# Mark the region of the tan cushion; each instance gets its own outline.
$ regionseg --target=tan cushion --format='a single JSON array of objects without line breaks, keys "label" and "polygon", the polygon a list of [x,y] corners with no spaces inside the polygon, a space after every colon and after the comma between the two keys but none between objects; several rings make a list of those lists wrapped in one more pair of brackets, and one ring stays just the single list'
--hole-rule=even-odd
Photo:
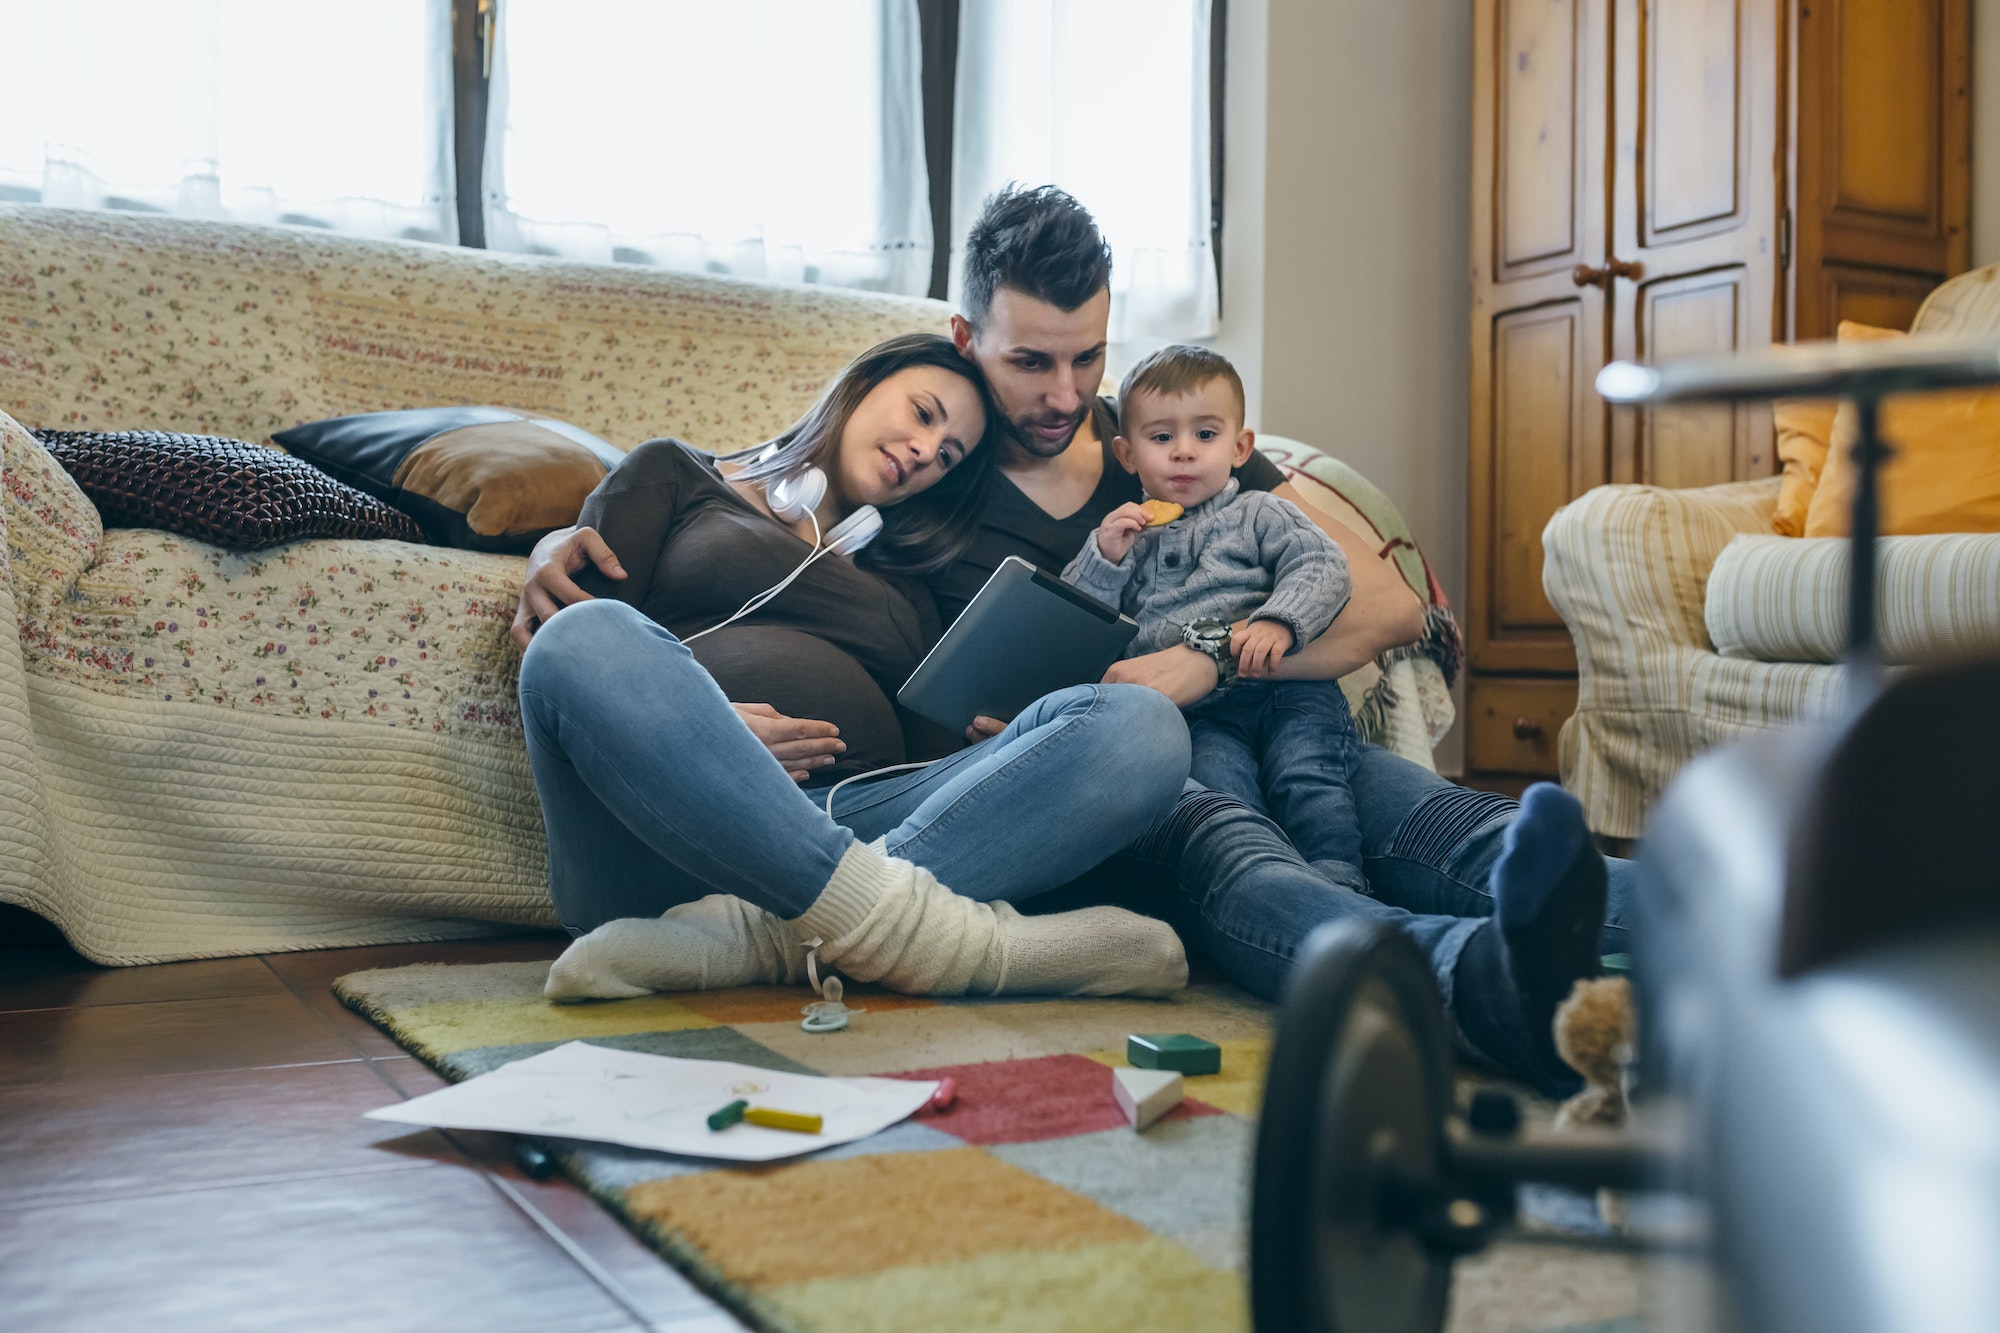
[{"label": "tan cushion", "polygon": [[1839,405],[1834,400],[1794,399],[1775,402],[1773,410],[1777,453],[1782,465],[1782,483],[1772,521],[1773,532],[1783,536],[1802,537],[1806,518],[1825,461]]},{"label": "tan cushion", "polygon": [[[1773,531],[1783,536],[1803,536],[1812,498],[1819,484],[1835,426],[1839,403],[1831,399],[1788,399],[1774,403],[1774,421],[1777,453],[1783,467],[1783,480],[1772,522]],[[1902,332],[1845,321],[1839,327],[1840,340],[1850,342],[1884,340],[1903,337]]]},{"label": "tan cushion", "polygon": [[[1761,536],[1738,536],[1718,555],[1707,584],[1703,618],[1716,651],[1724,656],[1776,662],[1828,663],[1840,660],[1847,637],[1846,602],[1850,544],[1844,539],[1790,539]],[[1878,545],[1877,627],[1885,659],[1894,664],[1935,663],[2000,649],[2000,534],[1958,534],[1883,538]]]},{"label": "tan cushion", "polygon": [[[1880,470],[1881,533],[1900,535],[2000,532],[2000,389],[1890,396],[1882,405],[1881,432],[1892,453]],[[1842,403],[1837,414],[1831,447],[1808,513],[1805,531],[1807,538],[1848,535],[1856,476],[1851,454],[1857,427],[1852,404]],[[1843,322],[1841,341],[1854,341],[1853,330],[1872,338],[1881,333]]]},{"label": "tan cushion", "polygon": [[405,458],[395,474],[396,486],[464,515],[472,532],[489,537],[544,531],[573,524],[584,500],[608,471],[593,454],[568,438],[532,421],[508,421],[472,425],[441,433],[423,442]]}]

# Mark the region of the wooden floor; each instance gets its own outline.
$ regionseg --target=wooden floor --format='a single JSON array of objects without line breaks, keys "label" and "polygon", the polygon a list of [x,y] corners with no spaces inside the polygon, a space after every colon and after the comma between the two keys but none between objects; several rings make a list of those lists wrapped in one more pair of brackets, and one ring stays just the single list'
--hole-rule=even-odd
[{"label": "wooden floor", "polygon": [[426,961],[474,962],[554,957],[564,940],[548,934],[479,942],[378,947],[115,969],[91,966],[25,913],[0,906],[0,1324],[12,1333],[142,1328],[161,1333],[228,1330],[533,1330],[554,1333],[641,1329],[678,1333],[734,1333],[742,1328],[566,1180],[532,1181],[514,1165],[505,1135],[427,1132],[361,1118],[361,1112],[441,1086],[441,1081],[331,997],[329,983],[348,971]]}]

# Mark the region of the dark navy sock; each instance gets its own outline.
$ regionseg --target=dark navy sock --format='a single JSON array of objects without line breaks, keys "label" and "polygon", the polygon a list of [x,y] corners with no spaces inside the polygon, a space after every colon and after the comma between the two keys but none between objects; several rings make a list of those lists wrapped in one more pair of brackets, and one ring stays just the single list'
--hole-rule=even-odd
[{"label": "dark navy sock", "polygon": [[1566,1095],[1581,1082],[1556,1053],[1552,1028],[1554,1014],[1577,980],[1600,971],[1599,940],[1606,902],[1607,880],[1603,859],[1592,844],[1579,802],[1553,784],[1536,784],[1524,794],[1519,815],[1505,832],[1502,855],[1491,870],[1489,885],[1495,904],[1495,920],[1469,940],[1459,967],[1505,973],[1506,987],[1466,985],[1464,1000],[1505,995],[1503,1013],[1461,1013],[1460,1023],[1477,1048],[1504,1065],[1526,1064],[1518,1070],[1551,1095]]}]

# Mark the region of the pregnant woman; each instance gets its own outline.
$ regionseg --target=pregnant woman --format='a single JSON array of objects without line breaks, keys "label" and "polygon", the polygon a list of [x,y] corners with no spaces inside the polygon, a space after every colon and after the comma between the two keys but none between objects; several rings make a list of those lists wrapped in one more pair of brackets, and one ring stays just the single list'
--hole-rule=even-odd
[{"label": "pregnant woman", "polygon": [[[1025,918],[1011,904],[1061,885],[1111,855],[1173,806],[1188,771],[1188,740],[1177,711],[1160,693],[1134,685],[1080,686],[1043,698],[993,737],[916,772],[841,791],[829,814],[827,781],[901,761],[903,739],[890,698],[935,635],[936,617],[914,577],[953,560],[971,539],[989,459],[981,446],[991,414],[978,370],[943,337],[908,334],[870,349],[844,370],[803,418],[775,440],[717,460],[670,439],[636,448],[587,501],[581,519],[618,553],[614,573],[579,580],[594,597],[553,613],[534,635],[521,664],[520,691],[530,760],[547,827],[552,899],[576,941],[552,969],[547,993],[568,1000],[804,979],[808,952],[851,977],[911,993],[1167,994],[1186,982],[1183,948],[1167,925],[1112,907]],[[753,729],[783,715],[831,720],[839,733],[769,746]],[[839,543],[864,505],[880,510],[883,531],[850,559]],[[790,577],[784,589],[737,619],[739,610]],[[799,566],[830,537],[834,550]]]}]

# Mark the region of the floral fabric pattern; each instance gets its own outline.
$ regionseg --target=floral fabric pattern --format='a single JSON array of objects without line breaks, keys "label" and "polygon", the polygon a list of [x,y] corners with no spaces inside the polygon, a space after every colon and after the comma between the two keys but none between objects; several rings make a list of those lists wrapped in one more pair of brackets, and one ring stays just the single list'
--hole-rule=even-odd
[{"label": "floral fabric pattern", "polygon": [[225,226],[174,218],[0,204],[0,410],[35,428],[74,430],[165,430],[266,442],[274,431],[325,417],[412,407],[491,404],[566,420],[627,449],[653,436],[674,435],[711,449],[743,446],[777,434],[852,356],[894,333],[946,330],[948,308],[941,302],[319,234],[298,228]]},{"label": "floral fabric pattern", "polygon": [[192,701],[280,716],[367,723],[466,735],[519,735],[515,697],[519,652],[508,635],[520,587],[521,560],[401,542],[315,540],[241,554],[151,529],[112,529],[97,562],[78,580],[62,629],[68,652],[40,654],[32,666],[89,688],[168,702]]}]

